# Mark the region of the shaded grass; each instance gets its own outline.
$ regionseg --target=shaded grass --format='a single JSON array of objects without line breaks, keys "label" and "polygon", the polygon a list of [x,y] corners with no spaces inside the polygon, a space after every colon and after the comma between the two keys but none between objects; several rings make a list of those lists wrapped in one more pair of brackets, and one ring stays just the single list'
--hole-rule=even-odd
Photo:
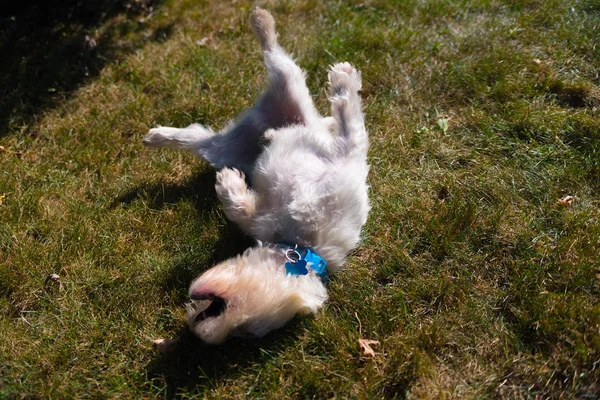
[{"label": "shaded grass", "polygon": [[0,134],[4,134],[7,129],[27,130],[39,114],[46,108],[67,97],[84,82],[97,75],[106,64],[140,47],[146,41],[165,40],[173,24],[159,25],[150,30],[143,23],[145,15],[153,13],[159,2],[149,0],[129,1],[102,0],[89,3],[77,0],[37,2],[25,0],[6,5],[0,18],[0,51],[6,57],[0,68],[2,95],[0,102]]},{"label": "shaded grass", "polygon": [[[297,318],[287,327],[258,341],[231,341],[219,347],[203,347],[185,331],[183,306],[190,280],[214,263],[238,253],[252,243],[224,218],[214,192],[214,172],[188,154],[149,151],[140,145],[140,137],[154,124],[181,126],[197,121],[217,128],[255,99],[264,80],[259,51],[247,25],[252,3],[225,4],[172,0],[148,12],[140,1],[129,12],[119,3],[97,3],[100,13],[81,19],[66,18],[58,27],[28,25],[30,58],[20,65],[19,54],[7,57],[5,81],[10,83],[0,126],[0,221],[0,397],[284,397],[289,398],[574,397],[595,398],[599,390],[600,199],[598,53],[599,6],[593,1],[445,1],[291,2],[263,3],[276,15],[281,41],[307,70],[308,82],[320,111],[327,112],[324,90],[327,64],[348,59],[363,72],[365,111],[372,144],[369,156],[372,211],[361,246],[352,256],[347,267],[330,282],[328,307],[314,318]],[[96,53],[64,59],[44,57],[53,46],[69,49],[89,32],[98,41]],[[152,339],[180,335],[184,338],[174,355],[159,358],[151,348]],[[358,338],[379,339],[376,359],[361,357]],[[570,207],[556,204],[565,194],[577,198]],[[50,273],[59,273],[61,285],[44,282]],[[50,80],[36,78],[46,64],[50,69]],[[48,81],[69,82],[47,93]],[[34,38],[47,35],[51,43],[37,46]]]}]

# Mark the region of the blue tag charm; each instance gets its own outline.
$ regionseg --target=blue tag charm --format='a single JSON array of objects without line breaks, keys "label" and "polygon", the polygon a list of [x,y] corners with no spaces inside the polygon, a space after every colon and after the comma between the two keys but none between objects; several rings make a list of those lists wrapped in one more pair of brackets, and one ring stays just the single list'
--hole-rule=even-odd
[{"label": "blue tag charm", "polygon": [[325,260],[309,248],[299,247],[296,245],[292,247],[288,245],[279,245],[280,246],[285,246],[285,255],[288,262],[285,263],[286,273],[288,275],[307,275],[309,271],[309,268],[316,272],[324,282],[328,280],[328,271],[326,266],[327,264]]},{"label": "blue tag charm", "polygon": [[285,265],[286,269],[286,273],[289,275],[304,275],[308,274],[307,263],[305,260],[300,260],[294,263],[288,261]]}]

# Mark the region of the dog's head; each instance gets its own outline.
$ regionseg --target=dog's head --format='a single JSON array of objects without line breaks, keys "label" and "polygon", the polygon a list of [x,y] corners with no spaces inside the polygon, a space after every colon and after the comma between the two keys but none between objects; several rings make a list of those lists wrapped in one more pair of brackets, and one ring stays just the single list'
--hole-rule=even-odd
[{"label": "dog's head", "polygon": [[246,250],[244,254],[218,264],[194,280],[189,289],[189,295],[192,301],[188,306],[188,322],[191,330],[205,342],[211,344],[217,344],[223,341],[229,336],[263,336],[270,331],[281,327],[296,314],[306,314],[317,311],[327,298],[326,289],[318,276],[312,273],[307,275],[293,276],[286,275],[285,266],[285,253],[265,246]]}]

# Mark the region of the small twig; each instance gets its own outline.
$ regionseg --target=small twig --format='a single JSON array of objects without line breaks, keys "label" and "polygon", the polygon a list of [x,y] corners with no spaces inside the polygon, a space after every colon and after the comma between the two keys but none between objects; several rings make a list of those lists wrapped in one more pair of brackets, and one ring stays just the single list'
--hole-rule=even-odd
[{"label": "small twig", "polygon": [[357,313],[356,311],[354,314],[359,324],[359,336],[362,336],[362,325]]},{"label": "small twig", "polygon": [[22,152],[18,151],[11,150],[6,148],[5,147],[0,145],[0,152],[5,152],[11,154],[20,155],[24,154]]}]

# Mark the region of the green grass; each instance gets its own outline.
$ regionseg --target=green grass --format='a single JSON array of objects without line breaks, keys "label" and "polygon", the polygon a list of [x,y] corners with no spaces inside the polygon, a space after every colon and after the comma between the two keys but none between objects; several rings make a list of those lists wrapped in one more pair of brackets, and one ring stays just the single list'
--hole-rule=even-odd
[{"label": "green grass", "polygon": [[[282,43],[305,69],[319,109],[328,112],[324,89],[327,65],[347,59],[363,72],[365,113],[371,138],[369,183],[373,208],[359,247],[329,285],[330,301],[316,317],[299,318],[261,340],[232,340],[219,347],[203,347],[185,331],[184,308],[189,281],[212,264],[236,254],[251,244],[224,216],[214,193],[214,171],[187,153],[147,150],[140,139],[154,124],[181,126],[197,121],[218,128],[255,99],[264,83],[261,55],[247,22],[253,3],[170,0],[163,3],[101,1],[86,12],[85,3],[73,0],[57,12],[13,7],[14,20],[3,16],[0,43],[3,53],[0,140],[0,398],[118,397],[305,398],[596,398],[600,392],[600,86],[597,69],[600,64],[600,5],[599,1],[467,0],[320,2],[311,0],[259,3],[274,12]],[[161,358],[152,348],[153,339],[181,336],[183,341],[174,353]],[[361,356],[358,338],[379,340],[374,360]],[[576,196],[570,207],[556,204],[565,195]],[[52,273],[60,274],[60,285],[43,282]],[[96,40],[96,48],[85,48],[85,34]]]}]

